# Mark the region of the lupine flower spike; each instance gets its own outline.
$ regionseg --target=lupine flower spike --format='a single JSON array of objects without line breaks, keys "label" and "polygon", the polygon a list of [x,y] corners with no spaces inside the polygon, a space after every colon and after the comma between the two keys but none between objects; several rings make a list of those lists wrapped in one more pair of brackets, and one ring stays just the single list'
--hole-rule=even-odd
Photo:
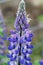
[{"label": "lupine flower spike", "polygon": [[6,38],[5,27],[4,20],[1,9],[0,10],[0,54],[3,54],[4,51],[6,47],[5,48],[4,40],[6,40]]},{"label": "lupine flower spike", "polygon": [[[24,0],[21,0],[18,8],[17,15],[14,25],[15,29],[15,31],[13,30],[10,31],[11,37],[10,37],[7,39],[11,42],[10,43],[8,47],[9,51],[8,57],[10,58],[10,62],[9,60],[8,65],[32,65],[32,62],[29,61],[31,61],[30,54],[32,54],[32,50],[30,50],[34,47],[33,46],[31,43],[33,35],[33,34],[29,29],[30,25],[29,27],[29,23],[27,19],[28,19],[26,16],[25,4]],[[31,20],[29,17],[29,22]]]}]

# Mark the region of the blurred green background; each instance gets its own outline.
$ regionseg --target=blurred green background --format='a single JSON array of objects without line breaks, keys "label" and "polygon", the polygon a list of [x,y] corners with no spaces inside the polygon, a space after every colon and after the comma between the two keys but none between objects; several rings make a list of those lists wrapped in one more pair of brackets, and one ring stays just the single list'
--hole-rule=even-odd
[{"label": "blurred green background", "polygon": [[[26,4],[26,8],[27,14],[31,14],[30,15],[29,17],[33,20],[30,21],[30,29],[33,31],[34,35],[32,42],[33,46],[34,46],[33,53],[31,56],[33,64],[34,65],[41,65],[39,63],[40,59],[43,59],[43,0],[25,0]],[[2,9],[3,17],[4,15],[5,24],[7,28],[7,34],[9,35],[10,30],[13,29],[14,29],[14,23],[16,16],[16,14],[19,2],[21,1],[19,0],[0,0],[0,8]],[[0,55],[0,65],[7,65],[7,62],[10,60],[6,57],[7,51],[8,53],[7,49],[4,51],[5,55],[4,56]],[[5,41],[5,43],[6,47],[7,47],[9,43]],[[7,59],[6,60],[6,61],[3,60]]]}]

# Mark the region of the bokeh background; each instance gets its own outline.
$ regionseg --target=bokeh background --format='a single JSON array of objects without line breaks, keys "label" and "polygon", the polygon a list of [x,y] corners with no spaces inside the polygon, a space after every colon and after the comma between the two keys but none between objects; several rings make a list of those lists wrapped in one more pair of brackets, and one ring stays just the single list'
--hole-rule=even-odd
[{"label": "bokeh background", "polygon": [[[33,53],[31,56],[32,58],[33,65],[40,65],[39,62],[42,58],[43,60],[43,0],[25,0],[26,4],[26,8],[27,14],[31,14],[29,16],[32,20],[30,22],[30,29],[33,31],[34,35],[32,42],[33,46],[34,46]],[[14,29],[14,23],[16,16],[16,14],[20,0],[0,0],[0,9],[2,9],[2,12],[4,17],[4,21],[7,28],[7,34],[9,37],[9,33],[11,29]],[[7,48],[9,43],[7,42],[9,41],[5,41],[6,49],[4,52],[4,56],[0,55],[0,65],[7,65],[8,60],[9,60],[6,56],[7,52],[8,52]]]}]

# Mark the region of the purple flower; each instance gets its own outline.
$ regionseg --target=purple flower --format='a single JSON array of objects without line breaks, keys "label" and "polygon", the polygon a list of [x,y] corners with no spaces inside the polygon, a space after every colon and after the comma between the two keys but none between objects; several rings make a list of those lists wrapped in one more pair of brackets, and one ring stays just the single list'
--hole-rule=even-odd
[{"label": "purple flower", "polygon": [[[9,55],[10,59],[10,62],[12,62],[13,61],[18,63],[18,65],[23,65],[21,64],[26,65],[31,65],[33,64],[29,61],[31,61],[30,54],[32,54],[32,51],[33,45],[31,45],[32,37],[33,37],[33,33],[29,30],[28,30],[30,26],[29,27],[28,21],[26,15],[25,7],[25,3],[24,0],[21,0],[21,1],[19,5],[18,12],[17,10],[17,15],[14,25],[15,30],[12,30],[10,31],[11,37],[8,38],[8,39],[10,43],[8,47],[9,52],[10,56]],[[8,64],[13,65],[13,63],[8,63]]]},{"label": "purple flower", "polygon": [[40,59],[40,63],[39,61],[40,65],[43,65],[43,59],[41,61]]}]

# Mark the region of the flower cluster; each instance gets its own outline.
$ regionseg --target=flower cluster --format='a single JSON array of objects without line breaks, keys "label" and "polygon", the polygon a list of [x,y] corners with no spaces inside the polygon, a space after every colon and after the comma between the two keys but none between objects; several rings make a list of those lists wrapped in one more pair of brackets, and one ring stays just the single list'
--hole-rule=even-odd
[{"label": "flower cluster", "polygon": [[[16,65],[18,58],[20,46],[19,48],[19,42],[18,44],[19,40],[19,33],[18,35],[17,31],[12,30],[10,31],[11,37],[8,38],[8,39],[10,42],[9,47],[8,45],[9,53],[7,56],[10,58],[10,62],[7,63],[10,65]],[[15,60],[15,64],[14,62]]]},{"label": "flower cluster", "polygon": [[6,48],[5,44],[3,43],[5,43],[3,39],[0,38],[0,55],[4,54],[4,52]]},{"label": "flower cluster", "polygon": [[18,11],[17,12],[17,16],[15,21],[14,26],[16,29],[17,30],[19,31],[20,29],[20,24],[22,28],[22,32],[23,31],[29,27],[29,25],[27,21],[26,13],[25,8],[25,2],[22,0],[19,5]]},{"label": "flower cluster", "polygon": [[0,39],[1,37],[4,41],[5,40],[7,36],[6,35],[6,28],[4,22],[4,20],[1,9],[0,11]]},{"label": "flower cluster", "polygon": [[[33,35],[33,34],[29,29],[29,25],[26,15],[25,4],[24,0],[21,0],[20,4],[19,5],[18,11],[17,12],[17,16],[15,21],[14,26],[16,30],[15,31],[13,30],[10,31],[11,37],[10,37],[7,39],[11,42],[10,43],[8,47],[9,51],[8,57],[10,58],[10,62],[9,60],[8,65],[28,65],[32,65],[32,62],[29,61],[31,61],[30,54],[32,54],[32,50],[33,46],[31,43]],[[29,19],[29,21],[30,21],[30,20]],[[17,63],[18,63],[19,64],[17,64]]]},{"label": "flower cluster", "polygon": [[6,47],[4,43],[5,43],[4,40],[6,40],[6,35],[5,30],[4,21],[1,9],[0,12],[0,54],[3,54],[5,49],[6,49]]},{"label": "flower cluster", "polygon": [[[32,50],[30,50],[34,47],[33,46],[31,43],[33,35],[31,32],[31,31],[26,30],[23,34],[23,36],[21,36],[21,41],[20,39],[21,47],[21,56],[22,56],[20,60],[20,63],[24,65],[31,65],[33,64],[29,61],[31,61],[30,54],[32,54]],[[24,59],[24,63],[23,61]]]}]

